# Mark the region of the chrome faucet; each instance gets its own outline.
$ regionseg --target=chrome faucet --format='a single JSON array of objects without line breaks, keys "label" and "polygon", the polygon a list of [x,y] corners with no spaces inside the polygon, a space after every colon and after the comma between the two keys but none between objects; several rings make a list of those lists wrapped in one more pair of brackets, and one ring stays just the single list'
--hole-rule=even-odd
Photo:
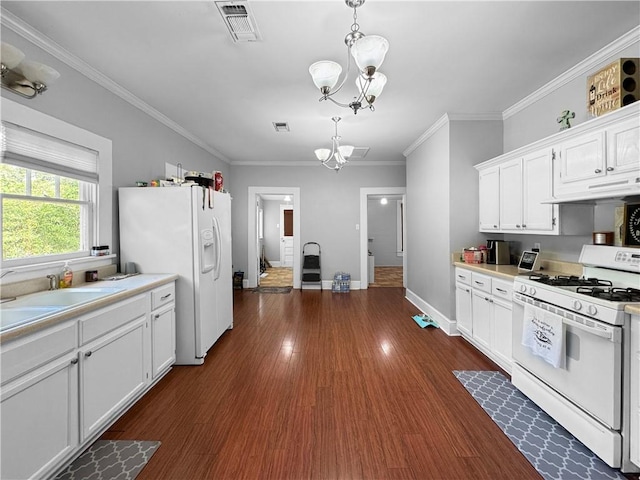
[{"label": "chrome faucet", "polygon": [[50,274],[46,276],[49,280],[49,290],[57,290],[59,287],[59,276],[55,274]]}]

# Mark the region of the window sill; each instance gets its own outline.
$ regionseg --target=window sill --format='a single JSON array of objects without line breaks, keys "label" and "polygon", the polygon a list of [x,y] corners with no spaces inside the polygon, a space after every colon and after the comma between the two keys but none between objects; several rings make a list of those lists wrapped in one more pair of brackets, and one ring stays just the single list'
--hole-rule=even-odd
[{"label": "window sill", "polygon": [[[2,284],[11,283],[43,277],[49,274],[59,274],[62,268],[67,260],[56,260],[56,261],[20,266],[15,266],[3,268],[0,273],[6,275],[1,281]],[[110,265],[116,262],[117,254],[111,254],[102,256],[90,256],[72,259],[68,260],[70,267],[75,271],[82,271],[94,267]]]}]

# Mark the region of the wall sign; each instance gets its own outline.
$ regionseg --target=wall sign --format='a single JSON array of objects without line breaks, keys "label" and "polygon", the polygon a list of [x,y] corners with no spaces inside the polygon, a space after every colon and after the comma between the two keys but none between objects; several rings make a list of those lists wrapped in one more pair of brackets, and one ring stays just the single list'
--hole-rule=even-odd
[{"label": "wall sign", "polygon": [[640,247],[640,204],[627,204],[625,207],[625,212],[623,230],[623,242],[625,246]]}]

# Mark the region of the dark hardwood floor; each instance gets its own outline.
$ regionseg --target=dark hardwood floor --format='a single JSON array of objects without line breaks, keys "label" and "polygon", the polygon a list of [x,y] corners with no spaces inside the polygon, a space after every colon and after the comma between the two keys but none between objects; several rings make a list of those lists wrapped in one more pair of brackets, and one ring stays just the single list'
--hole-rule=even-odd
[{"label": "dark hardwood floor", "polygon": [[101,438],[148,440],[159,440],[163,443],[137,480],[186,479],[493,479],[537,479],[541,478],[451,373],[455,369],[496,370],[496,366],[459,337],[449,337],[437,328],[420,329],[410,317],[419,311],[404,299],[403,288],[385,288],[334,294],[329,291],[294,291],[289,294],[262,294],[235,290],[234,325],[210,351],[203,366],[177,366],[107,432]]}]

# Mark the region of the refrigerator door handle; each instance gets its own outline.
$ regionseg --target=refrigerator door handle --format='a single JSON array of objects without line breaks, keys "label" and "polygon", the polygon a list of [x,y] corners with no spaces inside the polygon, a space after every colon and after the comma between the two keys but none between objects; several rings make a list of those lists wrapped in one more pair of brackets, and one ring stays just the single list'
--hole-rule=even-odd
[{"label": "refrigerator door handle", "polygon": [[221,272],[221,255],[222,255],[220,226],[218,220],[214,217],[213,219],[215,235],[216,253],[215,269],[214,280],[218,280],[220,276]]}]

